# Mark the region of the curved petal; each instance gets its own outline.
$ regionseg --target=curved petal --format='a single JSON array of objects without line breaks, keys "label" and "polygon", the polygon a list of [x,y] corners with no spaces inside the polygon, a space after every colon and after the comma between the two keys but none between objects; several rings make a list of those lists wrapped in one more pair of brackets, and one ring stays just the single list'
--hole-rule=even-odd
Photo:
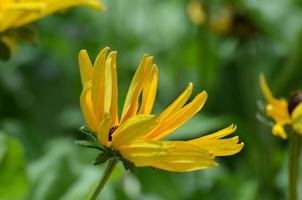
[{"label": "curved petal", "polygon": [[104,108],[105,88],[105,67],[106,57],[109,50],[108,46],[107,48],[106,46],[98,55],[94,64],[94,72],[92,78],[92,100],[94,107],[95,111],[95,115],[97,119],[99,122],[103,119],[104,115]]},{"label": "curved petal", "polygon": [[82,112],[84,116],[86,122],[91,131],[96,132],[98,128],[98,122],[96,119],[94,112],[94,108],[92,103],[91,94],[91,88],[92,90],[91,82],[88,82],[85,86],[81,94],[80,99],[80,103]]},{"label": "curved petal", "polygon": [[115,126],[119,124],[118,113],[118,82],[117,78],[116,61],[116,54],[118,53],[116,53],[112,55],[111,67],[112,83],[112,89],[111,106],[110,111],[112,119],[112,126]]},{"label": "curved petal", "polygon": [[206,101],[207,97],[207,93],[204,91],[199,94],[188,104],[175,113],[159,123],[159,124],[152,132],[147,135],[146,134],[146,138],[151,138],[157,140],[159,140],[166,136],[176,129],[182,125],[196,114],[203,106]]},{"label": "curved petal", "polygon": [[271,91],[269,87],[263,74],[261,74],[260,77],[260,83],[261,89],[266,99],[269,103],[271,103],[276,99],[273,96]]},{"label": "curved petal", "polygon": [[141,108],[139,113],[142,114],[150,114],[152,111],[153,106],[155,99],[157,90],[158,76],[158,70],[156,65],[154,64],[151,69],[150,75],[145,84],[145,87],[143,88],[142,103]]},{"label": "curved petal", "polygon": [[122,113],[121,121],[123,122],[129,118],[137,114],[138,106],[139,102],[139,98],[143,89],[145,80],[146,80],[148,74],[148,70],[150,70],[153,61],[153,57],[146,55],[145,54],[141,61],[137,70],[136,71],[129,88],[125,101]]},{"label": "curved petal", "polygon": [[136,139],[142,137],[155,127],[157,124],[157,119],[155,116],[151,115],[139,115],[132,117],[123,123],[122,123],[120,127],[116,129],[112,136],[112,145],[117,149],[119,149],[119,146],[125,145],[129,144]]},{"label": "curved petal", "polygon": [[90,60],[89,56],[86,50],[81,50],[78,57],[79,61],[80,72],[82,84],[83,88],[85,84],[92,79],[93,69],[93,67]]},{"label": "curved petal", "polygon": [[283,139],[287,139],[287,134],[284,129],[283,126],[284,125],[280,123],[276,123],[273,127],[272,129],[272,133],[276,136],[278,136],[282,138]]},{"label": "curved petal", "polygon": [[58,11],[73,7],[80,6],[88,6],[94,9],[101,10],[105,8],[103,4],[99,1],[101,0],[66,0],[62,1],[58,0],[48,0],[46,3],[48,7],[46,12],[45,15],[48,15]]},{"label": "curved petal", "polygon": [[112,95],[113,80],[112,79],[112,65],[113,59],[116,55],[117,52],[115,51],[112,52],[111,51],[106,60],[104,74],[104,113],[110,113],[111,109]]},{"label": "curved petal", "polygon": [[3,32],[8,29],[17,27],[17,23],[22,22],[23,18],[23,15],[31,16],[36,15],[42,12],[45,8],[45,4],[40,2],[38,3],[8,3],[5,5],[0,5],[0,32]]},{"label": "curved petal", "polygon": [[217,165],[214,161],[214,157],[211,153],[206,150],[195,145],[187,142],[181,141],[164,141],[164,142],[147,139],[135,140],[131,145],[127,145],[123,146],[119,149],[123,157],[132,162],[138,167],[149,166],[169,171],[182,172],[190,171],[212,167]]},{"label": "curved petal", "polygon": [[292,116],[292,124],[294,131],[298,133],[298,134],[302,134],[302,103],[299,103],[293,111]]},{"label": "curved petal", "polygon": [[162,112],[160,113],[159,118],[160,120],[164,120],[171,116],[172,115],[176,112],[180,110],[187,101],[189,98],[192,92],[193,86],[194,85],[190,82],[187,87],[175,101]]},{"label": "curved petal", "polygon": [[109,146],[109,135],[111,127],[111,119],[110,115],[106,114],[104,117],[104,118],[100,124],[100,125],[97,132],[97,138],[98,140],[102,145]]},{"label": "curved petal", "polygon": [[222,138],[229,135],[235,132],[236,131],[236,127],[235,125],[231,125],[231,126],[208,135],[192,140],[188,141],[198,146],[200,146],[212,153],[216,156],[227,156],[235,154],[239,152],[243,148],[244,144],[242,143],[238,143],[239,141],[239,137],[237,136],[230,138]]}]

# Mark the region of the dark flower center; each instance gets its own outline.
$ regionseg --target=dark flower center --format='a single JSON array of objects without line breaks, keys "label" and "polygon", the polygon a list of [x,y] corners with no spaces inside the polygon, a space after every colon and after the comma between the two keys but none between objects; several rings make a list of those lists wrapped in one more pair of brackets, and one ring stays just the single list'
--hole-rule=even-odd
[{"label": "dark flower center", "polygon": [[293,93],[293,96],[292,94],[289,100],[288,107],[288,109],[289,113],[291,114],[296,107],[301,101],[302,103],[302,92],[298,91],[298,92]]},{"label": "dark flower center", "polygon": [[118,127],[119,126],[114,126],[109,130],[108,139],[110,141],[112,141],[112,135],[114,132]]}]

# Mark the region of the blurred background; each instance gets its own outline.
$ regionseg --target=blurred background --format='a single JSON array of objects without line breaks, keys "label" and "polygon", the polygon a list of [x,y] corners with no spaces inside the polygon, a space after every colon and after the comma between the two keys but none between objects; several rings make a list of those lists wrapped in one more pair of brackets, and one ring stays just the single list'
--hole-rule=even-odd
[{"label": "blurred background", "polygon": [[[146,168],[139,168],[135,174],[125,171],[121,165],[116,170],[102,193],[102,199],[111,200],[174,200],[227,199],[231,200],[278,199],[285,199],[287,195],[287,157],[288,142],[273,136],[269,127],[257,119],[259,100],[263,100],[258,83],[259,73],[264,73],[270,86],[276,96],[288,97],[292,92],[302,87],[302,2],[298,0],[190,0],[151,0],[147,1],[135,0],[103,0],[107,7],[105,13],[83,8],[77,8],[47,17],[31,25],[35,30],[38,38],[32,43],[19,43],[9,61],[0,61],[0,200],[78,200],[85,199],[97,182],[105,166],[93,166],[92,162],[97,155],[96,151],[82,148],[74,144],[74,140],[84,138],[77,129],[84,124],[79,105],[79,99],[81,88],[77,58],[80,49],[87,49],[93,61],[99,51],[106,46],[118,51],[119,102],[121,107],[133,74],[143,54],[148,53],[154,56],[154,61],[159,67],[159,86],[154,113],[158,113],[173,101],[191,80],[194,84],[194,95],[203,90],[207,90],[209,97],[203,110],[193,119],[171,135],[170,139],[188,139],[213,132],[234,123],[239,127],[237,133],[245,144],[245,148],[238,155],[217,159],[220,167],[188,173],[174,173]],[[302,183],[299,192],[302,197]]]}]

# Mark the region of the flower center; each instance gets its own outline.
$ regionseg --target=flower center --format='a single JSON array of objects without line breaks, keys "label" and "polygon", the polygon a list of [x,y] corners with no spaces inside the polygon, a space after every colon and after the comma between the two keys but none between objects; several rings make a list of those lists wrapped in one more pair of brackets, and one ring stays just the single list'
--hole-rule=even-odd
[{"label": "flower center", "polygon": [[112,129],[109,130],[108,139],[110,141],[112,141],[112,135],[114,132],[118,127],[119,126],[114,126],[110,128]]},{"label": "flower center", "polygon": [[288,105],[288,112],[291,114],[298,104],[302,102],[302,92],[298,92],[300,91],[293,93],[294,94],[290,97]]}]

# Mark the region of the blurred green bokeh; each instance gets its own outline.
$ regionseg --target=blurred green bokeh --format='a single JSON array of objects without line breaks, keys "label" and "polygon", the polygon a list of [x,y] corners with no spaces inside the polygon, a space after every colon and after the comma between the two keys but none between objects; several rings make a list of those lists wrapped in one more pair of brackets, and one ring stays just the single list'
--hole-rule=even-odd
[{"label": "blurred green bokeh", "polygon": [[[20,43],[9,61],[0,63],[0,200],[78,200],[85,199],[103,172],[104,166],[95,166],[91,164],[98,152],[77,147],[73,141],[82,137],[78,131],[79,127],[84,124],[79,105],[81,86],[77,61],[77,54],[82,49],[87,49],[92,59],[106,46],[118,51],[119,102],[121,107],[133,74],[143,54],[148,53],[154,56],[154,61],[159,67],[159,86],[154,113],[158,113],[177,97],[190,80],[194,83],[194,94],[204,89],[209,93],[209,98],[204,108],[195,118],[171,135],[171,139],[189,139],[223,128],[232,123],[236,123],[238,127],[237,133],[245,144],[243,151],[234,156],[218,159],[219,167],[190,173],[173,173],[145,168],[139,170],[134,174],[127,172],[120,165],[114,173],[102,194],[105,200],[180,200],[219,199],[242,200],[265,199],[285,199],[287,195],[287,142],[272,136],[270,128],[256,119],[258,110],[257,101],[262,99],[257,78],[261,72],[265,74],[275,95],[287,97],[293,91],[302,87],[302,3],[298,0],[233,0],[229,1],[217,0],[202,0],[207,17],[204,25],[200,26],[192,23],[187,14],[188,0],[145,1],[137,0],[109,0],[104,2],[108,9],[104,12],[93,11],[86,8],[76,8],[43,19],[32,25],[36,30],[39,41],[34,44]],[[208,25],[211,17],[218,17],[223,8],[230,8],[232,24],[226,32],[217,32]],[[302,194],[302,183],[298,192]]]}]

